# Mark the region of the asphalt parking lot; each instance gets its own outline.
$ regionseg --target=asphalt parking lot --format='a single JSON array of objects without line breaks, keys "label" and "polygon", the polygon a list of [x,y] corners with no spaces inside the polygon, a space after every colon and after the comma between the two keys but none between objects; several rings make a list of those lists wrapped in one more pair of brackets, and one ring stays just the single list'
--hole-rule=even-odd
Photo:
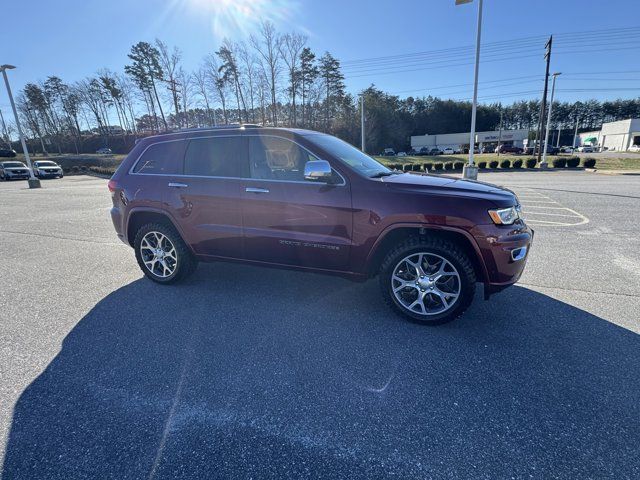
[{"label": "asphalt parking lot", "polygon": [[395,316],[383,304],[374,281],[361,284],[326,276],[229,264],[203,264],[187,283],[173,287],[158,286],[142,278],[131,250],[117,240],[108,215],[110,200],[105,180],[79,176],[43,182],[42,190],[26,190],[26,181],[0,184],[0,478],[368,478],[638,478],[640,474],[640,248],[640,177],[554,171],[486,174],[480,179],[508,186],[520,195],[526,217],[536,230],[534,246],[522,282],[484,302],[480,297],[460,321],[438,327],[421,327]]}]

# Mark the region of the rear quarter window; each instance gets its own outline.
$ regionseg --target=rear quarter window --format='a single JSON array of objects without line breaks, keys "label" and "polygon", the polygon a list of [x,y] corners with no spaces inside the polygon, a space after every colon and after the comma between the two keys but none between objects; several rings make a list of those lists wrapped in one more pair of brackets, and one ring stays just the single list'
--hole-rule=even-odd
[{"label": "rear quarter window", "polygon": [[134,167],[132,173],[149,174],[179,174],[181,169],[182,160],[184,155],[185,141],[181,140],[178,141],[161,142],[150,145],[143,153]]}]

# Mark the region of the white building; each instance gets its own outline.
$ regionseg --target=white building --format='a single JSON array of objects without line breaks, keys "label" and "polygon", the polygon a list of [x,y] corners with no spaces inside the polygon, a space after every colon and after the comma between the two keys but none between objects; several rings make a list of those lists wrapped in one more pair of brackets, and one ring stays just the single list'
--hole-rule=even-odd
[{"label": "white building", "polygon": [[578,146],[587,144],[612,151],[626,151],[633,145],[640,145],[640,118],[636,118],[613,122],[603,123],[601,131],[585,132],[578,134],[577,143]]},{"label": "white building", "polygon": [[[418,136],[411,136],[411,145],[412,149],[417,151],[423,147],[437,147],[441,150],[450,147],[457,150],[469,145],[470,132],[466,133],[458,133],[431,135],[427,134]],[[480,149],[486,144],[493,145],[497,145],[498,141],[502,144],[512,145],[522,147],[524,139],[528,138],[529,131],[525,129],[519,130],[509,130],[497,131],[477,132],[475,136],[475,142]]]}]

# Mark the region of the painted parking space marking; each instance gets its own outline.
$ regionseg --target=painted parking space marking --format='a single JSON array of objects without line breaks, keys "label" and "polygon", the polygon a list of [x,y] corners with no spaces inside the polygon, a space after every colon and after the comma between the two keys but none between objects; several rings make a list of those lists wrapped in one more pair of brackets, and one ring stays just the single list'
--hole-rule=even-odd
[{"label": "painted parking space marking", "polygon": [[537,226],[566,227],[582,225],[588,223],[589,219],[580,213],[563,205],[559,202],[544,194],[528,190],[524,187],[510,188],[517,194],[521,204],[523,216],[527,224]]}]

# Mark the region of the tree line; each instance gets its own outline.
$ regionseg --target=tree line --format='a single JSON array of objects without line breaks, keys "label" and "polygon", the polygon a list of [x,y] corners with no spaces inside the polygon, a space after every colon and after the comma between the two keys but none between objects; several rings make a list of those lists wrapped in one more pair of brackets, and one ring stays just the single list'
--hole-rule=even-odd
[{"label": "tree line", "polygon": [[[103,69],[80,81],[68,84],[54,74],[41,81],[27,84],[17,95],[19,113],[31,145],[42,151],[87,152],[98,146],[115,146],[114,150],[127,151],[138,137],[169,130],[237,123],[256,123],[264,125],[307,128],[331,133],[357,145],[360,141],[360,104],[358,96],[347,93],[339,60],[328,52],[318,56],[308,45],[308,37],[298,33],[279,33],[270,22],[265,22],[245,41],[223,40],[217,50],[208,54],[194,71],[186,71],[182,64],[182,51],[157,39],[152,43],[141,41],[132,46],[121,73]],[[471,102],[446,100],[431,96],[401,98],[378,89],[373,85],[359,93],[364,98],[367,151],[376,153],[387,147],[408,148],[410,135],[468,132],[471,114]],[[553,121],[555,128],[571,129],[577,120],[580,130],[598,128],[603,122],[640,116],[640,98],[605,102],[591,101],[570,103],[554,102]],[[523,100],[504,106],[500,103],[479,105],[476,130],[525,128],[536,129],[541,106],[538,100]]]}]

